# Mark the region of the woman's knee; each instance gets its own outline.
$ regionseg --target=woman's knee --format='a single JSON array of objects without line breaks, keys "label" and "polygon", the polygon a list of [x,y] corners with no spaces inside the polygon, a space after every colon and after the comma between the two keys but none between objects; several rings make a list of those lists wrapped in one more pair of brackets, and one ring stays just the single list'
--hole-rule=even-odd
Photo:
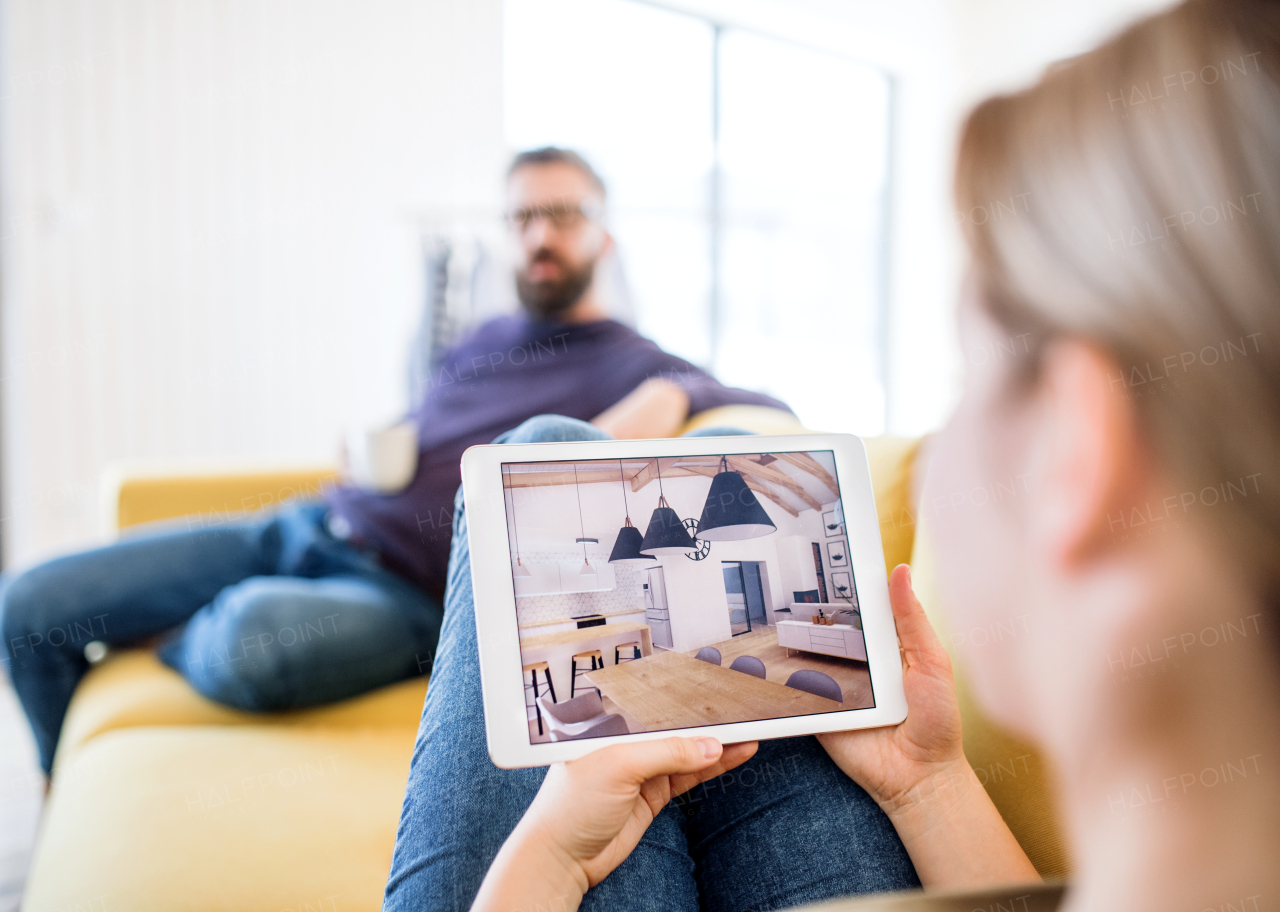
[{"label": "woman's knee", "polygon": [[560,442],[610,439],[607,434],[588,422],[561,415],[545,414],[532,417],[513,429],[499,436],[494,443],[517,443]]}]

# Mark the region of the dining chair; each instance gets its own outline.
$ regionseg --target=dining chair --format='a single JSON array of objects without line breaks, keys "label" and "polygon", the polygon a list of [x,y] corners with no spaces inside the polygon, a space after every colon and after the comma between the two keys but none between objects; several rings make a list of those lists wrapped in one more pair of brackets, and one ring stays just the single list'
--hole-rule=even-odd
[{"label": "dining chair", "polygon": [[753,656],[743,655],[735,659],[730,666],[730,670],[746,673],[762,679],[766,678],[766,667],[761,660]]},{"label": "dining chair", "polygon": [[553,729],[550,736],[553,742],[600,737],[615,735],[630,734],[629,729],[623,717],[617,714],[606,714],[597,721],[594,721],[591,727],[575,734],[564,734]]},{"label": "dining chair", "polygon": [[829,676],[819,671],[808,669],[803,669],[793,673],[784,684],[786,686],[807,692],[814,695],[827,698],[842,703],[842,692],[836,681]]},{"label": "dining chair", "polygon": [[599,694],[593,690],[567,701],[560,703],[548,702],[545,696],[538,700],[542,712],[547,720],[552,741],[557,741],[630,733],[622,715],[606,713]]},{"label": "dining chair", "polygon": [[695,656],[696,659],[716,665],[722,665],[722,657],[720,651],[714,647],[708,646],[700,649]]}]

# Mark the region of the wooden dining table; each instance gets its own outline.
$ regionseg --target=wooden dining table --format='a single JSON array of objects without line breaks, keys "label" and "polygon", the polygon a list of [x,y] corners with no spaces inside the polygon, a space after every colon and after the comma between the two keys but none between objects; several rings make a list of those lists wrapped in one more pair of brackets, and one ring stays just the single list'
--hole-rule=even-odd
[{"label": "wooden dining table", "polygon": [[835,701],[671,651],[662,651],[644,658],[591,672],[587,677],[603,694],[648,731],[653,731],[839,711],[851,708]]}]

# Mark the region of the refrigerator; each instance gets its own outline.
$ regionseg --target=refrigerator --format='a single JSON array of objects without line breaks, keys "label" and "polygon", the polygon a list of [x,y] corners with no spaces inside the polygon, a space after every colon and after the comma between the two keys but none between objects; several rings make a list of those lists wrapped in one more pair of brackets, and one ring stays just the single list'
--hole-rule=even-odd
[{"label": "refrigerator", "polygon": [[671,648],[673,644],[663,570],[660,566],[645,571],[643,586],[646,622],[650,626],[652,641],[655,646]]}]

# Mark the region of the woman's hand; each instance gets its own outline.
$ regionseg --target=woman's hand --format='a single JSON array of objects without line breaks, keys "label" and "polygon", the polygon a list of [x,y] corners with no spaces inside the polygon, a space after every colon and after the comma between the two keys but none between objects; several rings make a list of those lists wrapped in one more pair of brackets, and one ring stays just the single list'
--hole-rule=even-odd
[{"label": "woman's hand", "polygon": [[714,738],[672,738],[606,747],[579,759],[551,767],[537,796],[494,860],[472,909],[507,911],[526,908],[575,909],[588,888],[600,882],[629,855],[655,817],[672,798],[747,761],[756,751],[756,742],[721,746]]},{"label": "woman's hand", "polygon": [[904,688],[909,709],[907,720],[896,726],[821,734],[817,737],[834,761],[887,811],[919,797],[920,790],[956,774],[958,765],[968,766],[963,753],[961,720],[950,659],[928,620],[911,587],[910,568],[904,564],[895,568],[889,581],[890,597],[904,665]]},{"label": "woman's hand", "polygon": [[834,761],[886,811],[910,855],[923,886],[934,888],[976,888],[1041,879],[983,788],[963,752],[961,720],[950,661],[912,589],[909,566],[899,564],[890,577],[890,596],[904,664],[904,686],[909,716],[898,726],[819,734],[818,738]]}]

